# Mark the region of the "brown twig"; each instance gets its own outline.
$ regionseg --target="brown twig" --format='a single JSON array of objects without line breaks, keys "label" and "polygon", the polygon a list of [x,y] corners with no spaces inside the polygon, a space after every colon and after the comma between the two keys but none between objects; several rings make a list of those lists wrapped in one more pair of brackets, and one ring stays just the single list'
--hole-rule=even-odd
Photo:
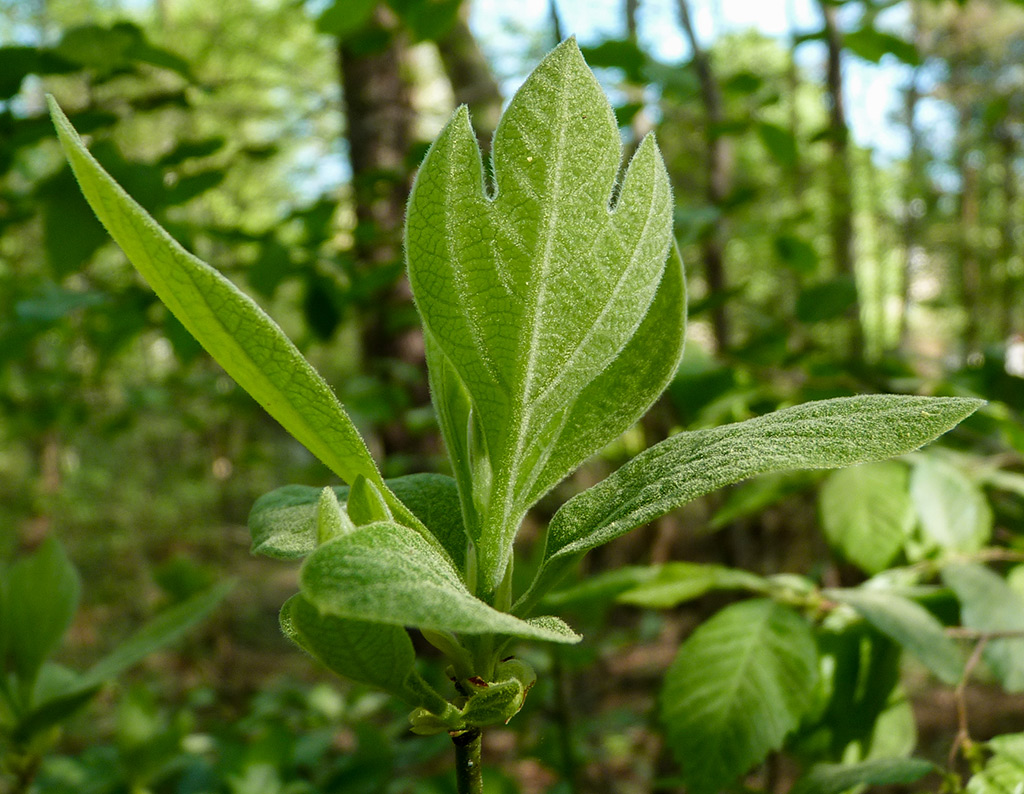
[{"label": "brown twig", "polygon": [[958,729],[948,756],[948,767],[953,769],[957,753],[963,747],[965,759],[970,751],[973,743],[970,737],[966,698],[966,687],[973,671],[980,661],[990,635],[981,635],[965,665],[963,674],[954,691],[954,700],[956,705]]}]

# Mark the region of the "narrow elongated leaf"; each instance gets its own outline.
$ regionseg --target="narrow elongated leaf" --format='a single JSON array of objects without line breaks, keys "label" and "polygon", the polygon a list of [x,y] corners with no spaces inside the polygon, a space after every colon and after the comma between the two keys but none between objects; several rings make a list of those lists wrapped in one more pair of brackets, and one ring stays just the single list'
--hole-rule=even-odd
[{"label": "narrow elongated leaf", "polygon": [[[494,587],[502,574],[519,521],[532,500],[594,452],[598,429],[585,453],[574,443],[559,440],[577,429],[568,423],[584,390],[615,362],[637,332],[662,280],[671,235],[671,198],[666,171],[653,139],[644,140],[630,164],[613,210],[609,208],[622,152],[613,112],[573,40],[557,47],[528,78],[502,117],[494,138],[494,196],[486,195],[482,160],[465,109],[458,110],[432,147],[418,175],[410,201],[406,235],[410,280],[426,329],[465,388],[482,430],[493,480],[475,483],[476,503],[488,506],[479,526],[469,528],[480,550],[481,576]],[[605,442],[617,435],[623,417],[641,411],[651,400],[642,377],[603,428]],[[676,345],[672,332],[650,329],[658,341]],[[646,353],[676,359],[678,348]],[[580,407],[580,413],[591,417],[594,408]]]},{"label": "narrow elongated leaf", "polygon": [[86,672],[79,686],[88,687],[108,681],[154,652],[175,642],[208,617],[223,600],[235,585],[235,581],[227,581],[216,585],[162,612],[123,642]]},{"label": "narrow elongated leaf", "polygon": [[656,576],[619,595],[617,601],[647,608],[669,608],[698,597],[713,590],[749,590],[765,592],[769,585],[766,579],[745,571],[722,566],[680,562],[673,562],[662,565]]},{"label": "narrow elongated leaf", "polygon": [[660,700],[662,720],[666,727],[669,746],[681,765],[683,779],[692,794],[714,794],[778,748],[797,724],[811,703],[817,676],[817,650],[809,625],[789,608],[763,598],[729,606],[701,625],[682,647],[667,673]]},{"label": "narrow elongated leaf", "polygon": [[[1024,632],[1024,599],[997,574],[981,565],[975,564],[959,564],[946,567],[942,572],[942,579],[955,593],[961,605],[961,620],[966,627],[986,632]],[[1005,689],[1012,692],[1024,691],[1024,639],[1010,638],[995,638],[988,641],[983,652],[985,660],[999,679]]]},{"label": "narrow elongated leaf", "polygon": [[923,457],[915,463],[910,482],[910,492],[919,515],[925,536],[945,550],[971,553],[984,547],[991,537],[993,522],[992,512],[984,493],[960,470],[946,461],[930,457]]},{"label": "narrow elongated leaf", "polygon": [[987,748],[994,753],[986,763],[982,771],[971,778],[966,788],[967,794],[1018,794],[1021,790],[1021,782],[1024,778],[1024,733],[1018,733],[998,736],[987,742]]},{"label": "narrow elongated leaf", "polygon": [[419,628],[477,634],[500,634],[561,642],[577,642],[579,638],[554,617],[528,622],[494,609],[471,594],[449,562],[423,540],[420,535],[396,524],[382,522],[366,526],[317,548],[307,559],[301,570],[300,587],[303,596],[321,612],[343,618]]},{"label": "narrow elongated leaf", "polygon": [[922,606],[895,593],[861,588],[856,589],[826,590],[823,595],[852,607],[879,631],[886,635],[916,657],[946,684],[955,684],[960,680],[964,669],[964,659],[953,640],[946,636],[941,623]]},{"label": "narrow elongated leaf", "polygon": [[864,464],[839,471],[829,477],[819,493],[819,507],[823,528],[830,544],[844,557],[868,573],[875,574],[887,568],[901,551],[916,520],[916,514],[908,492],[909,473],[905,465],[893,460]]},{"label": "narrow elongated leaf", "polygon": [[[51,96],[50,111],[62,145],[83,192],[101,221],[161,300],[224,369],[275,419],[341,478],[351,484],[359,474],[383,488],[381,476],[362,439],[336,396],[269,316],[231,282],[180,246],[156,221],[111,178],[88,151],[64,114]],[[399,516],[404,523],[409,515]]]},{"label": "narrow elongated leaf", "polygon": [[42,664],[58,647],[73,618],[78,606],[81,588],[79,575],[62,547],[55,538],[49,536],[35,552],[16,561],[5,571],[5,599],[4,606],[8,648],[14,671],[26,688],[31,688]]},{"label": "narrow elongated leaf", "polygon": [[[288,485],[274,490],[258,499],[251,510],[248,521],[252,539],[252,552],[278,559],[296,559],[306,556],[317,547],[316,508],[321,489],[308,486]],[[458,488],[452,478],[441,474],[421,473],[387,480],[386,485],[438,540],[460,571],[464,566],[467,538],[462,526]],[[349,489],[346,485],[332,489],[340,503],[347,503]]]},{"label": "narrow elongated leaf", "polygon": [[[954,426],[984,403],[980,400],[887,395],[868,395],[809,403],[736,424],[710,429],[678,434],[645,451],[603,481],[567,502],[555,515],[549,527],[545,551],[545,563],[532,590],[543,592],[576,557],[703,495],[756,474],[802,468],[836,468],[910,452]],[[527,607],[533,599],[532,592],[522,603]]]},{"label": "narrow elongated leaf", "polygon": [[794,785],[788,794],[841,794],[862,785],[880,785],[916,782],[935,769],[935,765],[926,760],[914,758],[885,758],[850,764],[816,764]]},{"label": "narrow elongated leaf", "polygon": [[64,693],[45,700],[34,707],[18,721],[10,735],[16,743],[27,744],[36,736],[49,730],[72,717],[84,708],[101,690],[102,686],[97,684],[89,687],[74,687]]}]

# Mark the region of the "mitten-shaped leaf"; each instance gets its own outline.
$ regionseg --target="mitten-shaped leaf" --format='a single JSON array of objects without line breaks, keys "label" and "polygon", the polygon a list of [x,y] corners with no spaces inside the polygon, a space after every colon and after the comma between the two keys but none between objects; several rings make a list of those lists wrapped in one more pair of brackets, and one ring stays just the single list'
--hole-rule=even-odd
[{"label": "mitten-shaped leaf", "polygon": [[[501,574],[518,520],[532,500],[621,430],[622,417],[644,410],[653,398],[643,386],[621,396],[620,410],[582,445],[564,444],[554,458],[560,437],[578,431],[579,419],[568,421],[583,392],[620,357],[647,314],[663,276],[671,231],[671,197],[666,173],[653,138],[644,141],[631,162],[613,209],[610,205],[622,150],[611,108],[572,40],[554,50],[527,79],[502,118],[494,139],[494,196],[486,195],[483,164],[465,109],[459,109],[432,147],[414,184],[407,222],[407,253],[413,290],[428,333],[464,387],[484,437],[478,447],[488,456],[492,477],[476,500],[487,510],[468,531],[481,548],[481,572],[493,585]],[[672,330],[658,329],[648,344],[663,343],[668,349],[644,352],[675,363],[679,341]],[[466,449],[466,444],[450,435],[468,432],[442,420],[450,450]]]}]

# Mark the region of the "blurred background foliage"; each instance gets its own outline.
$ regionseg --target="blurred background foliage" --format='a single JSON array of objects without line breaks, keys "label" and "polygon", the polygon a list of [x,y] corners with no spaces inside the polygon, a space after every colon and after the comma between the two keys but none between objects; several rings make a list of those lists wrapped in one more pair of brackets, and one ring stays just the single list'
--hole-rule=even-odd
[{"label": "blurred background foliage", "polygon": [[[1024,66],[1024,5],[1004,0],[862,0],[773,3],[787,22],[784,36],[718,24],[724,6],[741,13],[746,0],[549,2],[539,28],[485,0],[0,0],[0,557],[59,537],[84,576],[83,606],[62,653],[68,661],[92,662],[159,606],[184,600],[231,572],[241,579],[230,605],[174,654],[162,654],[68,731],[63,755],[45,767],[37,785],[44,791],[449,791],[444,742],[408,741],[401,715],[372,693],[321,681],[277,633],[276,607],[294,589],[295,571],[248,557],[245,518],[255,497],[284,483],[330,484],[330,475],[225,376],[150,293],[105,234],[77,190],[42,108],[52,91],[105,167],[179,240],[258,299],[338,391],[391,476],[443,467],[414,310],[403,274],[401,230],[407,191],[425,148],[457,103],[469,104],[484,151],[508,93],[557,40],[585,29],[579,43],[612,97],[627,154],[650,129],[656,132],[675,185],[677,234],[689,272],[691,329],[686,358],[666,396],[650,415],[546,500],[545,509],[670,432],[745,418],[806,399],[883,390],[983,396],[991,406],[948,438],[955,487],[980,504],[971,526],[1008,554],[1024,552],[1024,254]],[[683,635],[725,601],[713,595],[663,613],[612,603],[639,580],[626,578],[563,597],[589,638],[580,648],[536,652],[542,684],[510,729],[488,738],[494,791],[645,791],[672,766],[651,716],[657,683]],[[589,556],[587,572],[691,559],[767,573],[799,572],[827,585],[856,582],[880,568],[829,529],[815,496],[823,476],[802,473],[739,485]],[[947,694],[920,683],[912,695],[925,751],[949,745],[957,719]],[[884,126],[868,137],[851,133],[868,100],[850,101],[849,70],[884,75],[893,107]],[[1021,697],[1000,695],[976,712],[981,734],[994,734]],[[786,791],[788,762],[774,758],[751,784]],[[685,53],[669,59],[648,32],[661,28],[683,39]],[[535,542],[544,510],[531,519],[522,542]],[[584,21],[598,13],[611,23],[600,33]],[[859,498],[830,485],[833,504]]]}]

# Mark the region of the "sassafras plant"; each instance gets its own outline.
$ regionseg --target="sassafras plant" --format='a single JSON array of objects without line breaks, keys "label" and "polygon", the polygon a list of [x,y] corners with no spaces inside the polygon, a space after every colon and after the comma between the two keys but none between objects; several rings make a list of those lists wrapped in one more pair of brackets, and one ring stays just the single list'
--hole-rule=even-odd
[{"label": "sassafras plant", "polygon": [[[544,494],[641,417],[668,384],[681,358],[685,327],[685,293],[682,264],[672,238],[672,194],[655,138],[645,138],[620,178],[621,148],[615,115],[572,40],[555,49],[528,78],[502,117],[493,141],[493,183],[489,182],[465,107],[456,111],[427,154],[410,197],[406,230],[408,273],[424,327],[431,392],[454,476],[425,473],[385,481],[355,427],[334,394],[269,317],[229,281],[179,246],[94,160],[53,100],[50,105],[59,136],[83,191],[105,226],[166,305],[238,383],[346,484],[333,488],[284,487],[259,499],[250,516],[254,551],[280,559],[303,559],[299,592],[282,607],[281,624],[287,635],[325,666],[345,677],[384,689],[412,706],[412,730],[421,733],[449,732],[455,741],[459,791],[480,792],[480,730],[509,720],[520,709],[535,676],[510,650],[521,639],[575,644],[581,638],[558,617],[533,615],[542,596],[588,551],[717,488],[760,473],[797,468],[835,468],[909,452],[948,430],[979,407],[978,400],[883,395],[819,401],[725,427],[678,434],[644,452],[602,482],[562,504],[547,529],[542,565],[526,592],[512,592],[514,540],[525,514]],[[447,656],[451,692],[439,693],[419,675],[408,629],[416,629]]]}]

